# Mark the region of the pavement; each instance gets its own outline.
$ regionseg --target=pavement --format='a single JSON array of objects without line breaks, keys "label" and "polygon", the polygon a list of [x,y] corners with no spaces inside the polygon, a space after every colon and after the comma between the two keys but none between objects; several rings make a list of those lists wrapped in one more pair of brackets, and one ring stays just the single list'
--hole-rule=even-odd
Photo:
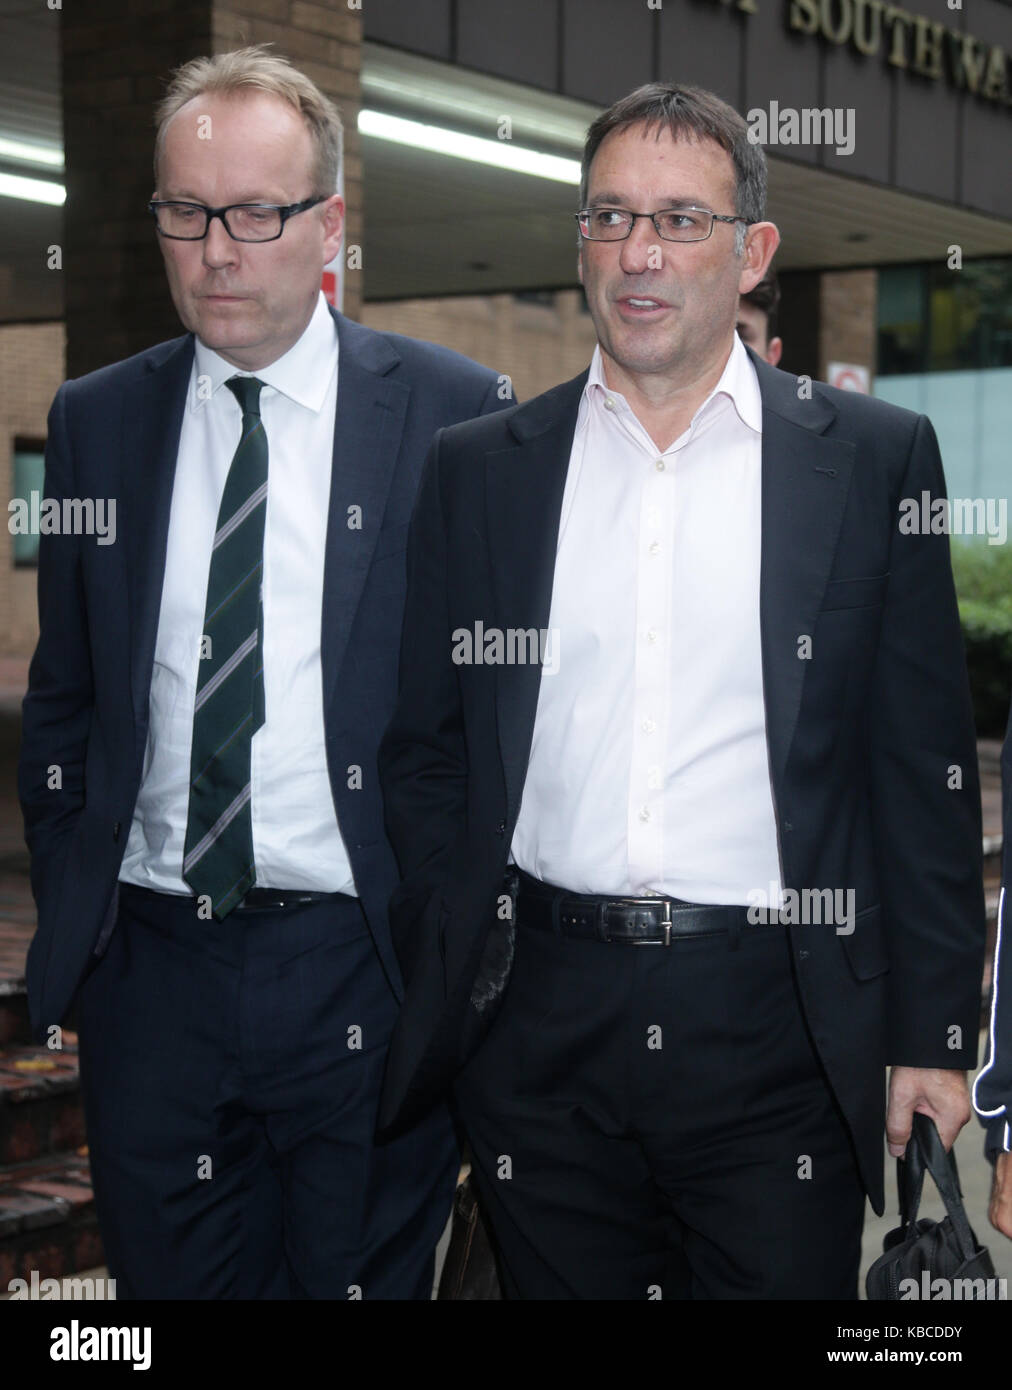
[{"label": "pavement", "polygon": [[[34,922],[34,911],[28,883],[28,862],[16,794],[15,771],[19,734],[20,703],[27,681],[27,660],[0,656],[0,980],[16,978],[23,974],[24,955]],[[997,1276],[1008,1279],[1012,1289],[1012,1242],[994,1230],[986,1220],[992,1168],[983,1154],[983,1129],[974,1117],[959,1135],[955,1148],[966,1210],[979,1242],[989,1247]],[[997,742],[981,741],[980,750],[985,845],[993,850],[1001,844],[1001,808]],[[886,1154],[886,1213],[878,1218],[868,1205],[864,1232],[861,1276],[862,1296],[865,1270],[882,1251],[883,1236],[898,1224],[898,1203],[895,1180],[896,1162]],[[932,1183],[927,1179],[919,1215],[941,1220],[945,1213]],[[982,1031],[979,1057],[984,1058],[986,1038]],[[445,1234],[439,1250],[440,1264],[447,1244]],[[991,882],[989,897],[995,892]]]}]

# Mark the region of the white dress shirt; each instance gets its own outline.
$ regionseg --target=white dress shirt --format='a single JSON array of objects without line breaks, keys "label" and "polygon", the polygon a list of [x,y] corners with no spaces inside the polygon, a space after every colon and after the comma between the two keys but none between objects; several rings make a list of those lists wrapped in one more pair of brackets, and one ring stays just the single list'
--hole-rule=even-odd
[{"label": "white dress shirt", "polygon": [[781,878],[765,729],[759,618],[762,411],[756,371],[736,333],[722,376],[682,436],[660,452],[622,395],[607,388],[597,348],[580,407],[564,492],[549,625],[558,636],[558,672],[542,676],[527,777],[511,851],[516,864],[539,879],[579,892],[637,896],[660,894],[698,903],[748,904],[755,889],[779,906]]},{"label": "white dress shirt", "polygon": [[120,876],[121,880],[165,892],[192,893],[181,873],[187,819],[193,715],[212,541],[228,470],[241,433],[241,408],[224,381],[235,375],[253,375],[265,383],[259,402],[270,455],[263,577],[265,724],[252,736],[251,795],[256,886],[356,893],[351,868],[338,826],[327,769],[320,648],[323,580],[337,393],[338,345],[336,327],[321,293],[309,325],[294,346],[274,363],[254,373],[241,372],[197,340],[182,428],[172,497],[166,563],[149,703],[149,725],[142,780]]}]

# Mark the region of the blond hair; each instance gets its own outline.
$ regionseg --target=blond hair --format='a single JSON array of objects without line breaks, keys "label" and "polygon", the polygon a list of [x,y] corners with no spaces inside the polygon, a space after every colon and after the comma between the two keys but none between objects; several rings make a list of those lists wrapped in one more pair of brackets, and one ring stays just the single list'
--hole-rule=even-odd
[{"label": "blond hair", "polygon": [[155,108],[156,136],[154,158],[155,184],[168,121],[191,99],[205,95],[231,96],[256,92],[276,96],[291,105],[304,120],[313,142],[312,195],[328,197],[337,191],[342,152],[343,128],[338,108],[312,81],[283,57],[270,51],[270,45],[260,44],[246,47],[216,56],[193,59],[175,70],[164,95]]}]

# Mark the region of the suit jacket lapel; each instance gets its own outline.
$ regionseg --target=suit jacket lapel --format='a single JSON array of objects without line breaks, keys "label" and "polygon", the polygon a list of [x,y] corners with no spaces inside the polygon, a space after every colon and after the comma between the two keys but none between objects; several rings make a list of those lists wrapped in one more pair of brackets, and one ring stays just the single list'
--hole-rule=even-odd
[{"label": "suit jacket lapel", "polygon": [[148,725],[148,704],[162,592],[175,468],[193,356],[193,338],[188,334],[160,363],[146,362],[144,376],[124,403],[122,505],[127,564],[131,695],[133,705],[136,759],[142,761]]},{"label": "suit jacket lapel", "polygon": [[837,416],[833,406],[817,398],[798,400],[794,378],[776,371],[748,350],[758,374],[762,398],[762,444],[760,622],[767,733],[774,789],[780,792],[800,706],[807,661],[798,646],[803,636],[813,638],[824,592],[835,556],[854,463],[854,446],[849,442],[823,438],[822,433]]},{"label": "suit jacket lapel", "polygon": [[[374,551],[401,442],[411,388],[387,375],[401,359],[385,339],[335,313],[339,339],[338,386],[323,592],[321,650],[325,712],[330,708],[358,604]],[[361,506],[362,529],[350,528],[348,507]]]},{"label": "suit jacket lapel", "polygon": [[[548,629],[561,506],[581,397],[589,373],[585,373],[520,408],[509,422],[519,445],[488,456],[486,474],[487,528],[491,576],[496,609],[495,622],[499,628]],[[496,703],[500,750],[503,764],[510,822],[517,815],[532,736],[541,676],[541,665],[528,663],[496,666]]]}]

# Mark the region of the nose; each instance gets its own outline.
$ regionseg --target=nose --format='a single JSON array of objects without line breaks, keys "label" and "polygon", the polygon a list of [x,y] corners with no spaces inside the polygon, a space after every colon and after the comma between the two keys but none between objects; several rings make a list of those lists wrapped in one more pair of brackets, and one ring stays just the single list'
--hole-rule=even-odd
[{"label": "nose", "polygon": [[663,245],[650,218],[646,217],[638,217],[634,223],[629,235],[622,244],[620,263],[623,270],[630,274],[639,274],[648,269],[660,269],[663,261]]},{"label": "nose", "polygon": [[203,245],[203,263],[210,268],[220,268],[237,262],[238,258],[237,244],[228,234],[220,217],[210,219]]}]

